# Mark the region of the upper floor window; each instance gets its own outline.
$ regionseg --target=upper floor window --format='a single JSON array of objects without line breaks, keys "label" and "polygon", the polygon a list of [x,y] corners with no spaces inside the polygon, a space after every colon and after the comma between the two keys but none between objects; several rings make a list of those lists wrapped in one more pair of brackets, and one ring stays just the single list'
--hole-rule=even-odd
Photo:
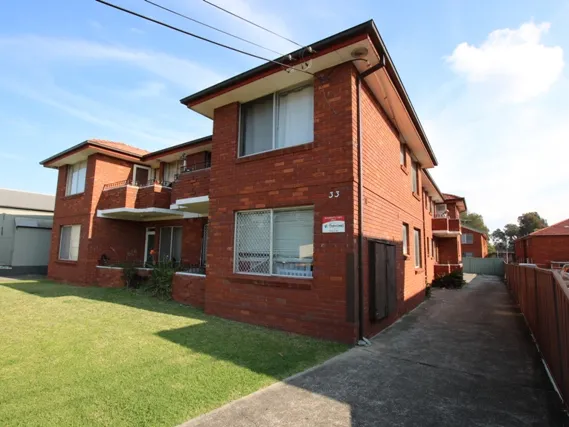
[{"label": "upper floor window", "polygon": [[413,193],[418,194],[418,166],[417,162],[412,162],[411,181],[412,179],[412,189]]},{"label": "upper floor window", "polygon": [[169,182],[173,182],[177,179],[176,178],[180,172],[182,164],[180,160],[176,160],[176,161],[168,163],[165,164],[164,173],[164,181]]},{"label": "upper floor window", "polygon": [[406,149],[405,144],[401,143],[400,144],[400,165],[404,166],[405,167],[407,166],[406,151]]},{"label": "upper floor window", "polygon": [[85,185],[87,165],[87,160],[71,165],[68,165],[67,173],[66,192],[66,196],[76,194],[83,193],[85,190]]},{"label": "upper floor window", "polygon": [[473,234],[469,233],[467,233],[462,235],[462,243],[465,244],[472,244],[473,242]]},{"label": "upper floor window", "polygon": [[311,84],[284,91],[278,92],[241,105],[241,128],[239,156],[244,156],[306,143],[313,141],[314,115],[314,92],[313,85]]}]

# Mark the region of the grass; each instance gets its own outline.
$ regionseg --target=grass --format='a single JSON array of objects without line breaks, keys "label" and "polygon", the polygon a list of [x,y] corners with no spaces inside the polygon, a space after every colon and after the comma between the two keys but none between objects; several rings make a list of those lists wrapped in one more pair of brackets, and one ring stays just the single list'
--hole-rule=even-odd
[{"label": "grass", "polygon": [[204,315],[201,311],[169,301],[161,301],[125,290],[70,286],[47,281],[30,281],[0,284],[0,425],[5,426],[169,426],[176,425],[325,360],[346,349],[345,345],[279,332]]}]

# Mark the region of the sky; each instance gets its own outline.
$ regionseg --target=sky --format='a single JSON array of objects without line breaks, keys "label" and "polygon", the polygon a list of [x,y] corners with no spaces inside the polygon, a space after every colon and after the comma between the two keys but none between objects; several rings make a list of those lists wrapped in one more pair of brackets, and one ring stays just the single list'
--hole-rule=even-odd
[{"label": "sky", "polygon": [[[391,1],[377,0],[289,0],[285,3],[256,0],[211,0],[220,5],[297,42],[306,45],[370,19],[374,19],[422,123],[440,164],[431,171],[441,191],[465,196],[470,211],[482,214],[491,230],[513,221],[524,212],[537,211],[551,224],[569,217],[569,72],[565,64],[569,41],[569,2],[538,0],[464,1],[442,0]],[[212,122],[180,105],[179,99],[262,63],[262,61],[229,51],[127,15],[91,0],[76,1],[52,0],[48,2],[0,0],[0,187],[54,194],[57,172],[40,167],[39,161],[90,138],[110,139],[152,150],[211,134]],[[283,53],[294,51],[296,46],[234,18],[198,0],[154,0],[163,5]],[[270,58],[277,56],[160,10],[142,0],[119,0],[115,3],[204,36]]]}]

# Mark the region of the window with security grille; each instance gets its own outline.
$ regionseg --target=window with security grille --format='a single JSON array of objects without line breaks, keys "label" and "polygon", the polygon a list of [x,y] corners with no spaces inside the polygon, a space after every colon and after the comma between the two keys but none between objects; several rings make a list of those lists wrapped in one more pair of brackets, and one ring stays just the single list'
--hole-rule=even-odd
[{"label": "window with security grille", "polygon": [[298,208],[294,209],[271,209],[255,211],[244,211],[236,213],[235,267],[235,271],[239,273],[301,277],[312,277],[313,256],[314,210],[310,208]]}]

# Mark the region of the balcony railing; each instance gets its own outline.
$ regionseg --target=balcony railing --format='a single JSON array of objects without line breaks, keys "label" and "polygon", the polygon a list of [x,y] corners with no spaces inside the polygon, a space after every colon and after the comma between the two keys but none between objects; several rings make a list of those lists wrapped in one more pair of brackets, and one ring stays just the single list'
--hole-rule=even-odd
[{"label": "balcony railing", "polygon": [[211,167],[211,160],[207,160],[207,161],[196,163],[189,165],[182,166],[180,169],[180,173],[184,173],[197,171],[200,170],[207,169]]},{"label": "balcony railing", "polygon": [[171,187],[172,183],[168,181],[150,180],[145,182],[141,182],[130,179],[126,179],[128,180],[123,180],[111,183],[105,184],[103,187],[103,191],[111,189],[123,187],[128,186],[140,187],[144,187],[156,185],[160,185],[166,187]]}]

